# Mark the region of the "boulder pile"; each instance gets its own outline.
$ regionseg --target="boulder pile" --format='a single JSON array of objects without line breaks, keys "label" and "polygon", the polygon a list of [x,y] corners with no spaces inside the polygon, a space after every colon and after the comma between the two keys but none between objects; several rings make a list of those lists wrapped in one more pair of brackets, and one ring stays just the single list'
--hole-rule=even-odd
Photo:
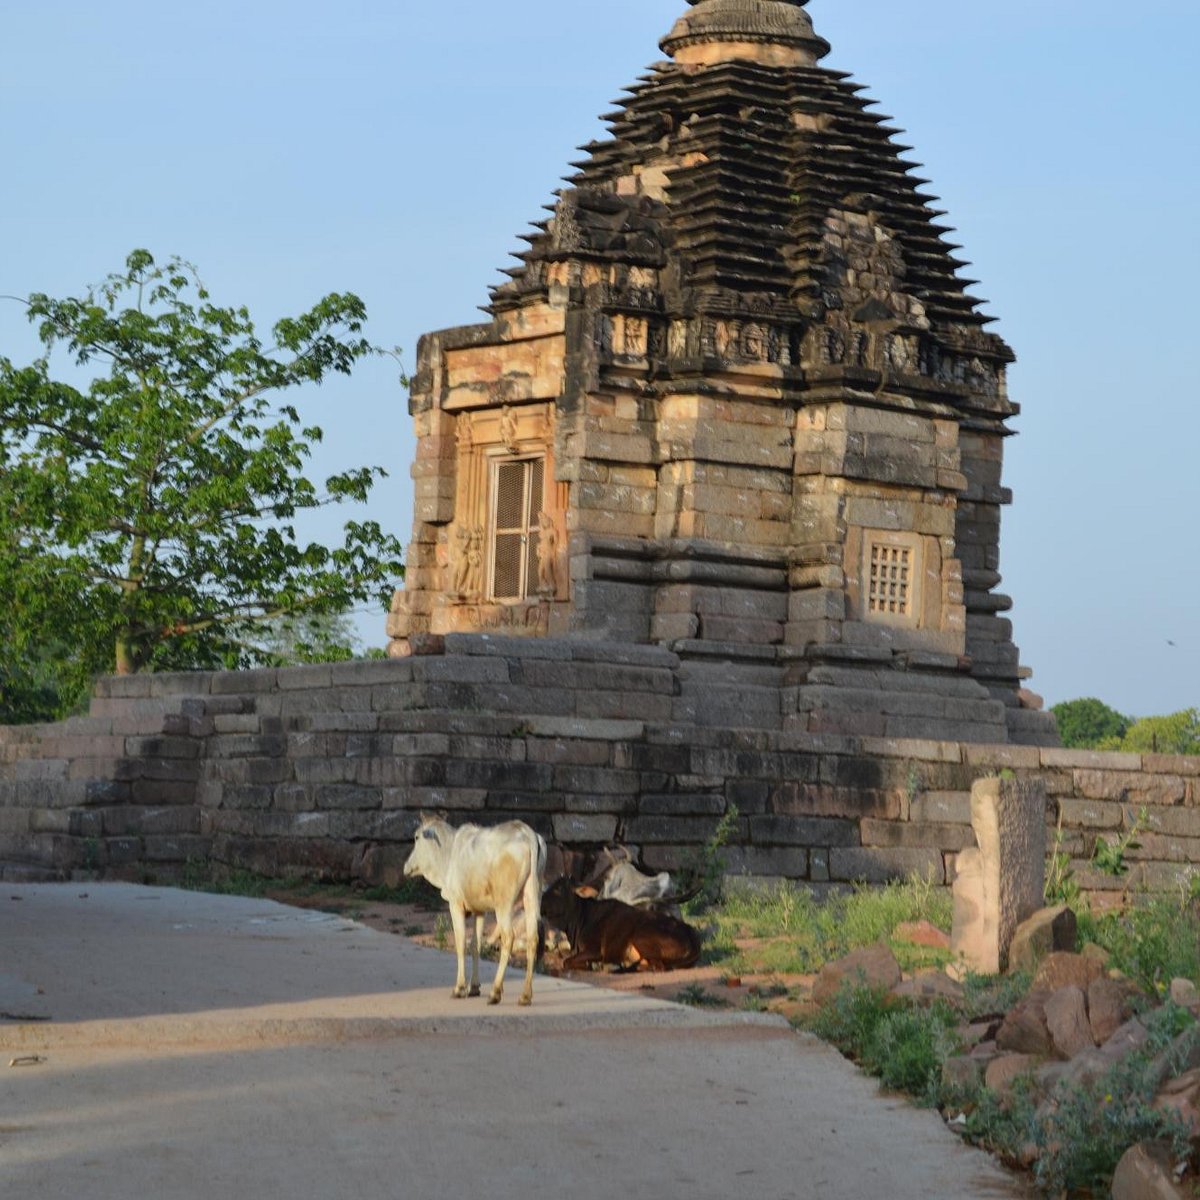
[{"label": "boulder pile", "polygon": [[[967,1108],[985,1087],[1002,1109],[1020,1100],[1035,1107],[1035,1122],[1049,1122],[1061,1105],[1077,1101],[1139,1051],[1150,1063],[1138,1077],[1154,1096],[1150,1108],[1174,1116],[1200,1147],[1200,1037],[1194,1024],[1151,1057],[1148,1051],[1156,1010],[1168,1002],[1200,1016],[1200,994],[1192,980],[1175,979],[1163,996],[1150,996],[1109,966],[1104,950],[1091,944],[1076,952],[1074,916],[1067,909],[1050,909],[1034,914],[1014,936],[1010,967],[1032,973],[1030,990],[1003,1011],[967,1014],[967,991],[952,967],[919,971],[906,978],[887,945],[860,950],[823,968],[812,990],[815,1005],[828,1004],[846,984],[884,991],[899,1004],[945,1003],[964,1014],[957,1030],[961,1050],[942,1066],[942,1096],[961,1097]],[[1187,1164],[1155,1143],[1139,1142],[1127,1151],[1112,1182],[1112,1195],[1123,1200],[1195,1197]],[[951,1099],[944,1113],[952,1128],[964,1130],[968,1121]],[[1034,1168],[1040,1151],[1032,1142],[1016,1156],[1024,1167]],[[1113,1096],[1099,1096],[1097,1103],[1113,1103]]]}]

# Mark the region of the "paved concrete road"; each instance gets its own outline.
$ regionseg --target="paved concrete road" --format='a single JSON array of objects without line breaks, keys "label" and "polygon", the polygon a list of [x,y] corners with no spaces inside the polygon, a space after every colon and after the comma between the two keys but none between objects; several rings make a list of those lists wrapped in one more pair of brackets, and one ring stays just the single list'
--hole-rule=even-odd
[{"label": "paved concrete road", "polygon": [[829,1049],[770,1020],[701,1011],[539,976],[532,1010],[516,1007],[517,979],[499,1009],[449,998],[453,958],[344,920],[265,902],[117,885],[2,885],[0,889],[0,1013],[0,1179],[0,1196],[29,1200],[226,1200],[334,1200],[343,1197],[521,1197],[567,1193],[574,1200],[629,1198],[944,1198],[1020,1196],[1024,1192],[985,1156],[962,1146],[935,1116],[886,1097]]}]

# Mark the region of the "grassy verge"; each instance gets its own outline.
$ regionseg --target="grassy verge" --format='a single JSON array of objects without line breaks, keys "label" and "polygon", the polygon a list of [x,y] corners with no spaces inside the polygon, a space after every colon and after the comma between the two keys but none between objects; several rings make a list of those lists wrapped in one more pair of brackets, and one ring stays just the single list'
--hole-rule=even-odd
[{"label": "grassy verge", "polygon": [[946,952],[913,945],[895,937],[896,928],[906,922],[928,921],[943,931],[949,931],[952,905],[949,892],[916,879],[879,888],[861,888],[820,901],[805,886],[783,883],[767,889],[730,885],[722,904],[692,917],[710,927],[702,961],[732,974],[806,974],[860,946],[888,942],[904,969],[943,964],[950,957]]}]

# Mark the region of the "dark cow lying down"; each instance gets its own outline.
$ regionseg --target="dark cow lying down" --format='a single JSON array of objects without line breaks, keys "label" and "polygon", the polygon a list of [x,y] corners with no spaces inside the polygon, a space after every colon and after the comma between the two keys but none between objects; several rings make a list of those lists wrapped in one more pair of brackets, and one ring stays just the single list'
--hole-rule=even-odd
[{"label": "dark cow lying down", "polygon": [[616,965],[628,969],[646,968],[661,971],[693,966],[698,961],[701,945],[699,935],[695,929],[673,916],[632,906],[617,900],[595,900],[577,895],[570,879],[559,880],[543,894],[541,912],[547,920],[565,933],[573,951],[563,964],[566,969],[586,968],[595,963]]}]

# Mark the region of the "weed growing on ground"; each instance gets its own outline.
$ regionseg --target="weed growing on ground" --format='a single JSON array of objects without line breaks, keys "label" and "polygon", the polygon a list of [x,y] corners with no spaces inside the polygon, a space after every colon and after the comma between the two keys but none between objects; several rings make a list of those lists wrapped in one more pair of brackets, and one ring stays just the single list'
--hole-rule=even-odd
[{"label": "weed growing on ground", "polygon": [[1038,1155],[1034,1178],[1050,1194],[1105,1194],[1119,1160],[1129,1147],[1142,1140],[1168,1142],[1177,1158],[1188,1155],[1190,1131],[1177,1114],[1153,1110],[1152,1104],[1164,1073],[1157,1056],[1176,1039],[1182,1011],[1169,1006],[1152,1015],[1150,1040],[1143,1049],[1125,1058],[1096,1082],[1056,1091],[1052,1103],[1042,1109],[1033,1132]]},{"label": "weed growing on ground", "polygon": [[725,890],[726,866],[723,849],[730,839],[736,827],[739,811],[731,802],[718,822],[712,834],[704,844],[688,856],[681,869],[681,882],[684,890],[699,887],[699,893],[693,902],[694,911],[703,911],[722,902]]},{"label": "weed growing on ground", "polygon": [[439,914],[435,921],[433,932],[433,940],[436,947],[440,950],[446,950],[450,931],[450,923],[448,917],[444,914]]},{"label": "weed growing on ground", "polygon": [[696,982],[687,985],[679,990],[675,998],[677,1002],[694,1007],[727,1007],[727,1002],[706,990],[701,983]]},{"label": "weed growing on ground", "polygon": [[886,1087],[909,1093],[924,1105],[935,1106],[941,1102],[941,1080],[943,1063],[962,1047],[956,1029],[960,1018],[950,1006],[941,1002],[919,1008],[895,1004],[884,989],[847,985],[808,1022],[812,1032],[835,1046],[869,1073],[878,1077]]},{"label": "weed growing on ground", "polygon": [[1015,970],[1005,975],[991,976],[968,972],[963,981],[963,1016],[969,1020],[977,1020],[1006,1013],[1016,1005],[1028,991],[1032,982],[1031,973],[1021,970]]},{"label": "weed growing on ground", "polygon": [[[891,939],[896,927],[904,922],[927,920],[939,928],[949,930],[953,905],[949,893],[919,878],[878,888],[861,888],[819,901],[807,887],[784,882],[770,888],[731,887],[722,905],[707,915],[714,929],[706,941],[706,961],[724,965],[736,973],[767,972],[782,974],[808,973],[857,947]],[[946,961],[948,954],[895,942],[892,946],[903,966],[910,967]],[[758,943],[748,950],[738,951],[734,942],[751,938]]]},{"label": "weed growing on ground", "polygon": [[1200,913],[1191,898],[1182,893],[1174,897],[1158,897],[1136,904],[1127,910],[1096,915],[1085,911],[1078,915],[1080,942],[1094,942],[1109,953],[1111,966],[1121,970],[1152,995],[1162,995],[1173,978],[1182,977],[1200,983]]}]

